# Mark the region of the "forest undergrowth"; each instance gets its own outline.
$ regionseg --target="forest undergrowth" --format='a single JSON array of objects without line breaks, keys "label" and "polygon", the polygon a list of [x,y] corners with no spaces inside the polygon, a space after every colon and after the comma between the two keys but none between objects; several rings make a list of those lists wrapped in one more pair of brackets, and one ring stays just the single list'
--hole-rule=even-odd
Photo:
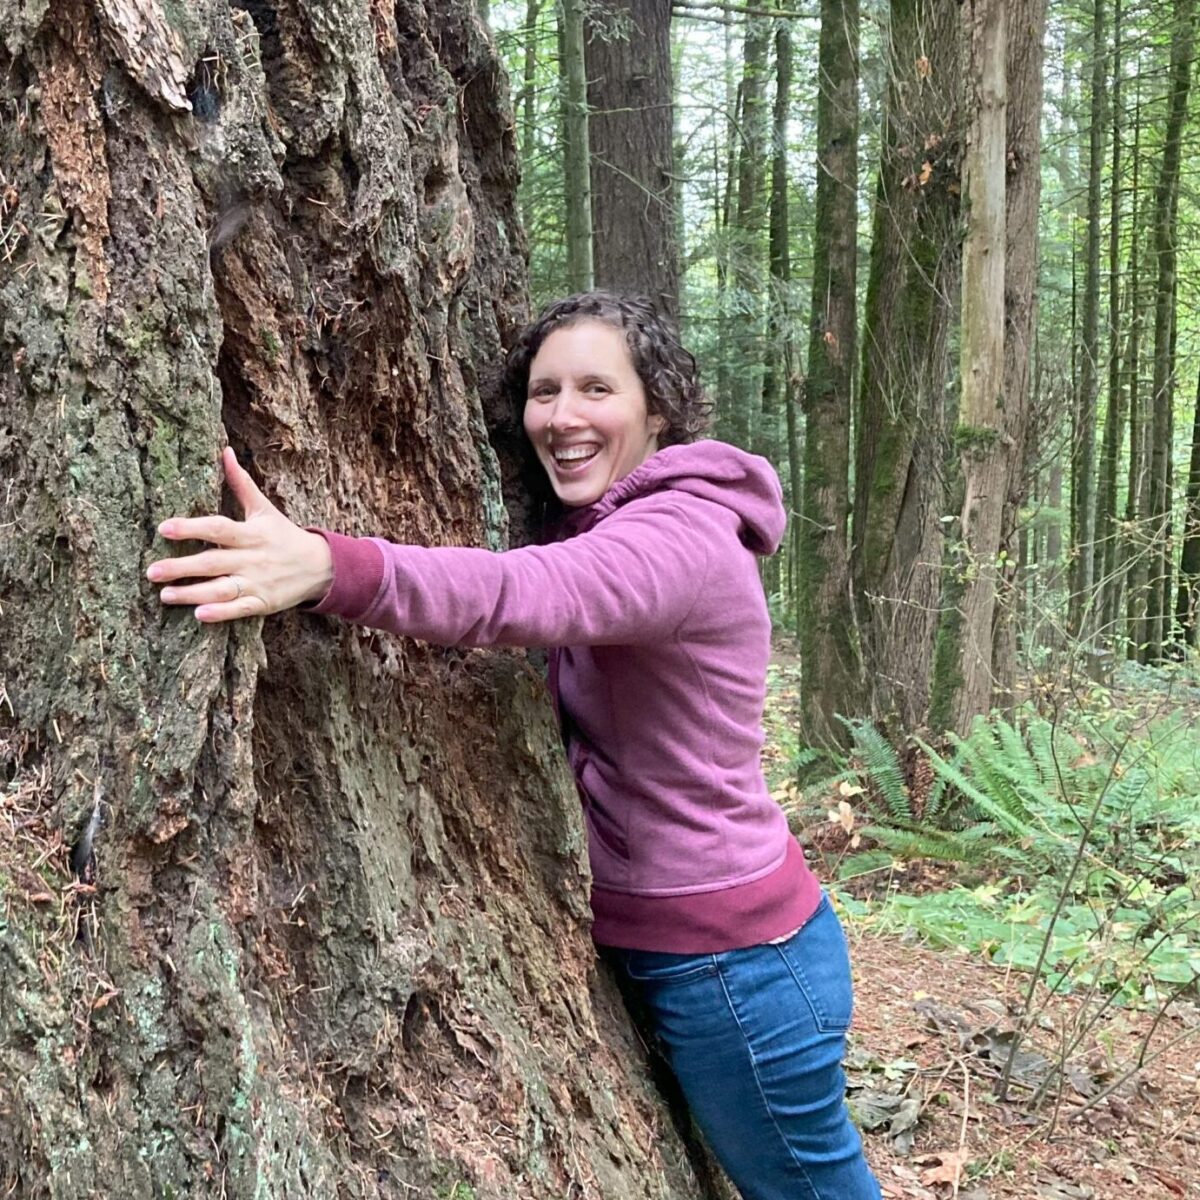
[{"label": "forest undergrowth", "polygon": [[854,944],[858,1031],[848,1061],[850,1101],[888,1196],[1065,1198],[1200,1195],[1200,783],[1200,671],[1193,662],[1152,669],[1122,663],[1105,683],[1035,674],[1012,714],[979,719],[965,739],[920,733],[890,740],[868,722],[848,722],[849,751],[829,754],[797,742],[798,662],[789,644],[780,642],[771,668],[765,758],[769,781],[818,874],[834,896]]}]

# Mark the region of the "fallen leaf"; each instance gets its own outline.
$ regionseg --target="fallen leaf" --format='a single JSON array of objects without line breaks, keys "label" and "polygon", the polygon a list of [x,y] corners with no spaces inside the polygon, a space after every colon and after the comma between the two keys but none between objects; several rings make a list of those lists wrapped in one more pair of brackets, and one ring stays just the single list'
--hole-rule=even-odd
[{"label": "fallen leaf", "polygon": [[920,1182],[926,1186],[943,1183],[956,1188],[961,1181],[963,1171],[970,1158],[970,1152],[964,1147],[956,1150],[924,1155],[914,1161],[920,1164],[932,1161],[936,1164],[929,1167],[920,1174]]}]

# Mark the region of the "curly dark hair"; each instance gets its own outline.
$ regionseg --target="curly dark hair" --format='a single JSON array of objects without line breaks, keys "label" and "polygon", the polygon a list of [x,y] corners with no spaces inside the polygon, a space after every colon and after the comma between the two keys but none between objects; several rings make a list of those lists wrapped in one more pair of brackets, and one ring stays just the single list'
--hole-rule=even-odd
[{"label": "curly dark hair", "polygon": [[518,421],[526,403],[530,365],[548,334],[586,320],[597,320],[624,332],[634,367],[645,389],[648,414],[663,416],[667,422],[657,441],[660,447],[694,441],[709,429],[713,405],[699,381],[696,360],[681,344],[676,329],[646,297],[595,290],[552,301],[521,333],[507,356],[503,384]]}]

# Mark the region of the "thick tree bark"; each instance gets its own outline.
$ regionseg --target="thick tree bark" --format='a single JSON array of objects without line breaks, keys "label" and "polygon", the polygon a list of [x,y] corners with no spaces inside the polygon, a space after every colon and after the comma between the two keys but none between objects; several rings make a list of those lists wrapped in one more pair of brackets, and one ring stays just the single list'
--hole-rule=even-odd
[{"label": "thick tree bark", "polygon": [[589,15],[586,59],[587,63],[595,285],[649,295],[663,312],[678,315],[679,291],[673,151],[673,92],[670,32],[671,0],[632,0],[620,8],[621,24],[598,23],[595,13]]},{"label": "thick tree bark", "polygon": [[0,808],[6,832],[0,839],[0,1191],[11,1197],[408,1197],[470,1193],[481,1197],[695,1196],[697,1189],[646,1083],[614,991],[592,967],[580,816],[541,679],[520,655],[434,649],[298,614],[213,628],[159,604],[142,571],[170,549],[154,535],[162,517],[213,511],[221,496],[215,458],[226,434],[276,501],[297,520],[418,541],[504,544],[501,478],[517,461],[510,420],[495,389],[503,345],[525,313],[512,126],[500,66],[468,0],[347,7],[53,3],[0,8],[0,133],[11,255],[0,267]]},{"label": "thick tree bark", "polygon": [[587,75],[585,61],[585,0],[560,0],[563,100],[565,220],[568,288],[574,292],[589,290],[594,283],[594,249],[590,184],[590,150]]},{"label": "thick tree bark", "polygon": [[834,716],[858,713],[861,675],[850,594],[847,529],[849,518],[849,453],[853,371],[856,349],[857,180],[859,7],[856,0],[822,0],[818,67],[816,219],[807,378],[803,389],[806,424],[800,571],[802,584],[802,723],[809,742],[842,742],[847,735]]},{"label": "thick tree bark", "polygon": [[858,405],[852,569],[860,610],[866,668],[877,716],[897,716],[901,728],[916,728],[925,721],[941,591],[945,481],[945,410],[949,370],[947,339],[959,277],[958,176],[959,7],[955,0],[899,0],[891,5],[890,67],[864,322],[862,377]]}]

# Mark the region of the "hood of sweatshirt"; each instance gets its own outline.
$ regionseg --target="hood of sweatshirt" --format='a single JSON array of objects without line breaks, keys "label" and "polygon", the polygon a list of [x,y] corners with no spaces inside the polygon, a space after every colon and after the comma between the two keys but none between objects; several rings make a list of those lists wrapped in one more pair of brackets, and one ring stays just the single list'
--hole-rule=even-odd
[{"label": "hood of sweatshirt", "polygon": [[786,526],[786,514],[779,477],[768,460],[721,441],[707,440],[662,448],[617,482],[595,503],[567,512],[555,531],[560,538],[582,532],[623,505],[639,497],[665,490],[683,491],[722,505],[734,512],[741,520],[740,538],[747,547],[759,555],[770,555],[778,549]]}]

